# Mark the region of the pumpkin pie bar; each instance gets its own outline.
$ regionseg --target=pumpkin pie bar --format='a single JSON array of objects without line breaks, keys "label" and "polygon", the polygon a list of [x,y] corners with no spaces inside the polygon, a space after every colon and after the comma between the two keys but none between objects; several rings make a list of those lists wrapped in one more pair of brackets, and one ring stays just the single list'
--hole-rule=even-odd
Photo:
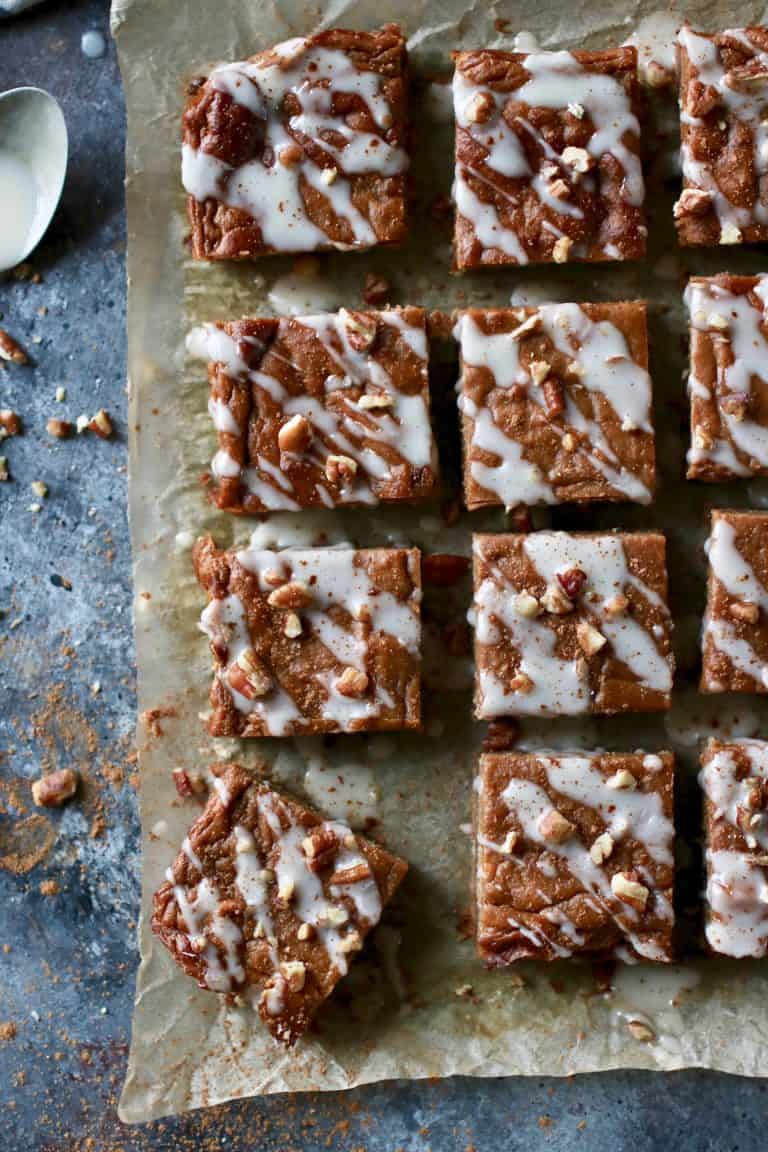
[{"label": "pumpkin pie bar", "polygon": [[604,51],[511,53],[489,49],[456,53],[453,89],[456,132],[454,200],[456,205],[454,256],[456,269],[543,262],[639,260],[645,253],[644,185],[640,155],[641,121],[636,49],[628,46]]},{"label": "pumpkin pie bar", "polygon": [[183,119],[182,179],[186,192],[194,258],[205,260],[249,259],[272,253],[303,253],[326,250],[350,251],[403,242],[406,230],[406,42],[395,24],[369,32],[332,29],[286,41],[241,62],[222,65],[191,85]]},{"label": "pumpkin pie bar", "polygon": [[688,457],[688,478],[716,482],[768,474],[768,328],[766,316],[768,301],[768,276],[738,276],[722,274],[712,277],[695,277],[690,280],[686,292],[690,331],[690,355],[689,388],[691,421],[691,445]]},{"label": "pumpkin pie bar", "polygon": [[215,503],[230,512],[256,514],[279,510],[418,502],[434,496],[437,482],[437,453],[431,425],[425,312],[420,308],[409,307],[378,312],[354,312],[274,319],[246,319],[194,329],[187,341],[191,353],[209,361],[209,410],[218,434],[218,450],[212,462]]},{"label": "pumpkin pie bar", "polygon": [[478,953],[487,967],[502,967],[523,959],[551,960],[575,956],[660,961],[672,960],[673,904],[673,758],[670,753],[642,754],[546,751],[534,753],[488,752],[480,757],[475,804],[475,922]]},{"label": "pumpkin pie bar", "polygon": [[714,510],[712,514],[711,530],[707,545],[708,563],[707,605],[704,623],[701,691],[706,693],[737,692],[762,694],[768,692],[768,513]]},{"label": "pumpkin pie bar", "polygon": [[460,406],[463,426],[465,503],[469,509],[501,504],[507,507],[594,501],[651,502],[655,484],[655,451],[645,303],[639,301],[610,304],[554,304],[531,308],[465,311],[456,326],[461,356]]},{"label": "pumpkin pie bar", "polygon": [[152,928],[182,969],[203,988],[252,1003],[276,1040],[290,1046],[305,1032],[318,1009],[332,993],[406,875],[407,863],[337,821],[326,821],[319,814],[255,779],[237,764],[215,768],[218,775],[204,811],[191,826],[166,880],[154,896]]},{"label": "pumpkin pie bar", "polygon": [[768,825],[765,820],[768,803],[768,742],[743,739],[724,742],[712,739],[707,744],[702,756],[702,767],[699,778],[704,794],[704,832],[707,878],[705,912],[705,937],[709,949],[719,954],[734,957],[765,957],[768,952]]},{"label": "pumpkin pie bar", "polygon": [[748,244],[768,241],[768,155],[765,120],[768,115],[768,27],[733,28],[713,35],[700,33],[684,25],[679,34],[681,142],[683,190],[674,210],[680,242],[684,245]]},{"label": "pumpkin pie bar", "polygon": [[209,595],[200,623],[209,640],[215,664],[208,729],[212,736],[266,736],[416,729],[420,726],[421,575],[419,550],[328,548],[275,551],[253,548],[220,552],[210,538],[199,539],[192,558],[198,579]]},{"label": "pumpkin pie bar", "polygon": [[530,534],[474,535],[475,714],[480,720],[523,715],[548,716],[659,711],[669,709],[674,667],[671,639],[672,624],[668,607],[664,536],[653,532],[588,534],[543,531]]}]

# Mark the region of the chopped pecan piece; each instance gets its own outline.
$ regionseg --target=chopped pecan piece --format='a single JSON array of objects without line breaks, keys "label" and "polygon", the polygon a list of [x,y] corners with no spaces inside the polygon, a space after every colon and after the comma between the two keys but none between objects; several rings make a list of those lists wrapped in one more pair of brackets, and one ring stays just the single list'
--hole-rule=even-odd
[{"label": "chopped pecan piece", "polygon": [[67,768],[58,770],[40,778],[32,784],[32,795],[34,803],[38,806],[47,807],[60,807],[68,800],[72,798],[77,790],[79,778],[76,771]]}]

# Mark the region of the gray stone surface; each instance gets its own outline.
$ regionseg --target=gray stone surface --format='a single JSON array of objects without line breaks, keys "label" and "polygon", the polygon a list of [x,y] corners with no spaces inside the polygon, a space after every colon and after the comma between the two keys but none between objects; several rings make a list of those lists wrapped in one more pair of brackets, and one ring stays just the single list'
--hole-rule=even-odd
[{"label": "gray stone surface", "polygon": [[[31,264],[42,280],[0,281],[0,322],[31,352],[32,366],[0,369],[0,405],[20,412],[25,434],[4,444],[13,480],[0,487],[0,910],[0,1092],[0,1149],[129,1152],[147,1149],[362,1150],[369,1152],[504,1152],[517,1149],[700,1150],[735,1152],[765,1148],[766,1083],[705,1073],[600,1075],[566,1081],[522,1079],[381,1085],[348,1094],[281,1098],[249,1102],[139,1129],[126,1129],[116,1120],[115,1105],[125,1066],[136,955],[134,937],[138,890],[136,797],[130,780],[134,700],[125,486],[123,116],[119,78],[111,45],[102,59],[86,59],[79,49],[83,31],[108,28],[106,0],[51,1],[0,28],[0,90],[30,82],[50,89],[63,104],[71,135],[71,159],[64,199],[51,229]],[[29,783],[42,769],[74,763],[85,776],[81,798],[62,813],[37,817],[29,805]],[[116,437],[107,442],[88,436],[55,443],[44,432],[48,416],[75,417],[103,406],[115,417]],[[32,481],[43,479],[51,489],[39,513],[30,512]],[[59,385],[66,387],[66,401],[54,401]]]}]

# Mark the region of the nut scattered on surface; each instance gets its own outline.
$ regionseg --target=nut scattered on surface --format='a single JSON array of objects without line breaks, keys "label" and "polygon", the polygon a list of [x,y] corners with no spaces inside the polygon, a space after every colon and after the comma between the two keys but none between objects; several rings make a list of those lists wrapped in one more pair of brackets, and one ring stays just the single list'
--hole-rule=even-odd
[{"label": "nut scattered on surface", "polygon": [[529,366],[529,371],[534,384],[540,386],[548,376],[550,370],[550,366],[546,361],[540,360],[533,360]]},{"label": "nut scattered on surface", "polygon": [[263,662],[251,648],[247,648],[239,656],[228,672],[228,680],[231,688],[249,700],[259,698],[267,694],[272,686],[272,677]]},{"label": "nut scattered on surface", "polygon": [[307,606],[311,601],[311,594],[307,585],[300,581],[293,580],[282,585],[270,593],[267,599],[268,606],[279,608],[286,608],[295,611]]},{"label": "nut scattered on surface", "polygon": [[576,626],[577,640],[583,652],[588,656],[594,655],[598,652],[606,645],[607,641],[606,637],[598,630],[585,620],[579,620]]},{"label": "nut scattered on surface", "polygon": [[556,843],[563,843],[572,837],[575,831],[575,825],[562,815],[558,810],[553,808],[541,816],[538,823],[538,830],[544,840]]},{"label": "nut scattered on surface", "polygon": [[333,484],[340,486],[350,483],[356,475],[358,470],[358,465],[356,461],[348,456],[331,454],[327,457],[325,470],[326,478]]},{"label": "nut scattered on surface", "polygon": [[623,615],[629,606],[629,600],[622,594],[618,594],[604,602],[603,609],[606,615],[613,617]]},{"label": "nut scattered on surface", "polygon": [[760,614],[759,604],[734,601],[729,604],[729,612],[731,616],[740,621],[747,623],[754,624],[758,622]]},{"label": "nut scattered on surface", "polygon": [[486,123],[492,115],[495,109],[495,101],[491,93],[485,91],[474,94],[467,104],[464,110],[465,117],[468,122],[478,124]]},{"label": "nut scattered on surface", "polygon": [[312,428],[308,420],[302,414],[296,414],[279,429],[278,436],[278,445],[282,452],[300,453],[306,450],[312,440]]},{"label": "nut scattered on surface", "polygon": [[66,398],[66,389],[62,386],[57,386],[55,393],[55,400],[58,402],[64,402]]},{"label": "nut scattered on surface", "polygon": [[650,893],[646,887],[623,872],[617,872],[611,878],[611,888],[614,895],[619,899],[642,911],[645,907]]},{"label": "nut scattered on surface", "polygon": [[647,1024],[637,1019],[631,1019],[626,1022],[627,1031],[636,1039],[645,1042],[653,1042],[656,1038],[656,1034],[652,1028]]},{"label": "nut scattered on surface", "polygon": [[294,896],[295,890],[295,881],[290,877],[286,877],[279,883],[278,894],[279,898],[285,902],[290,902]]},{"label": "nut scattered on surface", "polygon": [[509,685],[510,689],[513,693],[519,693],[525,695],[530,694],[534,687],[534,682],[528,675],[523,672],[518,672],[511,680]]},{"label": "nut scattered on surface", "polygon": [[303,962],[290,960],[281,962],[281,971],[286,979],[289,989],[294,992],[300,991],[304,987],[306,975],[306,969]]},{"label": "nut scattered on surface", "polygon": [[541,599],[541,604],[547,612],[557,615],[564,615],[574,611],[574,603],[558,584],[551,584],[546,589],[544,594]]},{"label": "nut scattered on surface", "polygon": [[37,479],[36,481],[31,482],[31,488],[35,495],[42,499],[46,497],[48,493],[48,487],[46,483]]},{"label": "nut scattered on surface", "polygon": [[525,618],[534,618],[540,613],[540,605],[538,599],[528,592],[524,590],[517,595],[514,602],[515,609],[518,614]]},{"label": "nut scattered on surface", "polygon": [[546,412],[550,418],[554,418],[562,414],[565,409],[565,396],[563,387],[560,381],[553,378],[547,378],[543,385],[543,392]]},{"label": "nut scattered on surface", "polygon": [[89,428],[90,422],[90,418],[84,414],[80,414],[76,419],[76,430],[79,435]]},{"label": "nut scattered on surface", "polygon": [[46,428],[47,433],[57,439],[64,439],[69,437],[73,434],[74,427],[71,422],[57,418],[51,418],[47,421]]},{"label": "nut scattered on surface", "polygon": [[340,939],[337,945],[338,950],[344,954],[351,952],[360,950],[363,942],[361,936],[356,930],[352,930]]},{"label": "nut scattered on surface", "polygon": [[61,769],[37,779],[32,785],[32,795],[35,805],[43,807],[59,807],[72,798],[77,790],[79,777],[73,769]]},{"label": "nut scattered on surface", "polygon": [[356,406],[363,410],[375,410],[392,408],[394,403],[394,399],[389,393],[383,393],[371,394],[367,393],[360,396]]},{"label": "nut scattered on surface", "polygon": [[0,412],[0,439],[18,435],[21,431],[21,422],[18,414],[9,409],[2,409]]},{"label": "nut scattered on surface", "polygon": [[335,682],[334,686],[336,691],[343,696],[353,698],[362,696],[367,690],[369,681],[366,673],[352,667],[348,665]]},{"label": "nut scattered on surface", "polygon": [[321,181],[327,186],[334,184],[338,176],[338,169],[335,167],[330,167],[328,168],[324,168],[321,173]]},{"label": "nut scattered on surface", "polygon": [[568,261],[570,251],[573,245],[573,241],[568,236],[563,236],[558,239],[553,247],[552,252],[553,259],[555,263],[563,263]]},{"label": "nut scattered on surface", "polygon": [[598,836],[592,844],[589,851],[590,857],[593,863],[599,865],[609,858],[613,851],[614,845],[613,839],[609,833],[605,832]]},{"label": "nut scattered on surface", "polygon": [[283,631],[285,636],[290,639],[297,638],[303,631],[302,623],[300,618],[296,613],[290,612],[286,618]]},{"label": "nut scattered on surface", "polygon": [[556,573],[557,582],[571,601],[575,601],[581,593],[587,580],[587,575],[585,571],[578,567],[573,567],[564,571]]},{"label": "nut scattered on surface", "polygon": [[15,339],[5,329],[0,329],[0,358],[7,361],[21,365],[25,365],[29,362],[27,354]]},{"label": "nut scattered on surface", "polygon": [[203,795],[206,791],[206,786],[205,779],[200,775],[190,773],[183,769],[177,768],[172,771],[172,778],[178,795],[183,798],[187,798],[193,795]]},{"label": "nut scattered on surface", "polygon": [[574,146],[568,146],[563,150],[561,158],[563,163],[580,174],[587,173],[595,164],[594,159],[586,149]]},{"label": "nut scattered on surface", "polygon": [[719,242],[724,245],[737,244],[741,242],[742,236],[740,229],[731,223],[727,223],[723,225],[720,235]]},{"label": "nut scattered on surface", "polygon": [[549,185],[548,190],[553,197],[557,199],[567,199],[570,194],[570,187],[566,181],[561,178],[559,178]]},{"label": "nut scattered on surface", "polygon": [[9,480],[9,473],[7,463],[7,458],[4,456],[0,456],[0,482],[4,482]]},{"label": "nut scattered on surface", "polygon": [[606,786],[614,790],[635,790],[637,787],[637,781],[634,775],[627,769],[620,769],[606,780]]},{"label": "nut scattered on surface", "polygon": [[313,938],[314,932],[313,926],[310,924],[305,922],[299,925],[297,933],[297,938],[301,941],[307,941]]},{"label": "nut scattered on surface", "polygon": [[109,416],[105,409],[99,409],[90,421],[88,426],[90,430],[103,439],[108,439],[113,434],[113,427]]},{"label": "nut scattered on surface", "polygon": [[712,199],[711,193],[703,190],[690,188],[684,190],[674,206],[673,213],[676,219],[689,215],[695,216],[702,215],[708,210]]},{"label": "nut scattered on surface", "polygon": [[371,348],[376,338],[377,332],[377,323],[375,317],[363,313],[343,308],[338,312],[344,326],[349,343],[355,351],[363,352]]}]

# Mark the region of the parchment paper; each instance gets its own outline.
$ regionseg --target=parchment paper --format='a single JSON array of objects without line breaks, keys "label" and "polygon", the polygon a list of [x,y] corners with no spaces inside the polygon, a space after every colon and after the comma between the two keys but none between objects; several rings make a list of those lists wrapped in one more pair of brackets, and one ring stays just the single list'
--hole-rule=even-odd
[{"label": "parchment paper", "polygon": [[[196,321],[360,303],[366,271],[381,271],[395,286],[392,301],[438,307],[570,300],[649,298],[661,490],[654,508],[559,509],[536,516],[536,526],[662,528],[668,536],[679,667],[675,707],[669,717],[527,725],[523,736],[530,746],[672,747],[679,756],[678,801],[680,907],[694,906],[701,882],[695,841],[699,808],[695,779],[697,742],[712,731],[767,735],[766,710],[755,698],[700,698],[695,694],[707,507],[767,504],[764,484],[700,487],[682,480],[687,439],[681,286],[687,272],[764,271],[759,254],[728,250],[679,254],[672,230],[676,139],[646,135],[660,144],[646,167],[651,221],[650,259],[639,267],[520,269],[453,278],[449,273],[449,234],[429,213],[430,202],[450,191],[452,126],[448,90],[428,80],[449,75],[451,48],[510,44],[523,27],[547,47],[602,47],[625,40],[653,3],[594,4],[589,0],[545,0],[524,7],[476,0],[336,0],[315,9],[299,0],[114,0],[112,14],[128,108],[127,185],[129,246],[130,506],[135,565],[139,709],[170,709],[159,736],[140,728],[143,883],[139,970],[129,1070],[119,1113],[126,1121],[140,1121],[241,1096],[290,1090],[339,1089],[387,1078],[464,1075],[563,1074],[629,1066],[668,1069],[697,1065],[756,1075],[768,1072],[768,987],[764,965],[694,959],[672,968],[620,968],[610,993],[598,992],[589,966],[561,964],[485,974],[460,929],[469,902],[471,782],[481,727],[471,722],[468,661],[449,661],[428,631],[426,735],[336,739],[329,748],[311,739],[245,745],[208,739],[201,724],[211,674],[207,644],[196,628],[203,599],[191,573],[190,548],[195,536],[210,530],[222,546],[246,539],[254,524],[213,511],[198,480],[213,452],[204,366],[186,361],[183,336]],[[242,58],[278,40],[330,26],[369,27],[397,19],[410,35],[418,197],[411,240],[402,252],[324,256],[314,279],[292,273],[292,262],[272,258],[250,266],[196,265],[187,258],[178,148],[185,82],[221,60]],[[151,898],[198,808],[176,797],[170,771],[233,755],[250,764],[267,753],[273,778],[356,825],[373,815],[387,844],[410,860],[411,872],[399,902],[318,1020],[319,1027],[288,1054],[276,1048],[251,1012],[223,1006],[182,974],[149,932]],[[470,530],[504,530],[503,513],[467,517],[448,530],[433,510],[279,516],[258,530],[263,543],[311,542],[319,532],[357,543],[409,542],[431,550],[468,552]],[[759,5],[733,3],[690,6],[685,15],[703,30],[766,19]],[[656,127],[675,125],[675,107],[670,96],[652,101]],[[440,377],[446,414],[455,413],[451,392],[455,369],[448,356]],[[444,455],[456,460],[456,416],[451,414],[442,431]],[[651,1023],[656,1041],[638,1042],[625,1026],[633,1018]],[[446,610],[439,596],[426,613]]]}]

